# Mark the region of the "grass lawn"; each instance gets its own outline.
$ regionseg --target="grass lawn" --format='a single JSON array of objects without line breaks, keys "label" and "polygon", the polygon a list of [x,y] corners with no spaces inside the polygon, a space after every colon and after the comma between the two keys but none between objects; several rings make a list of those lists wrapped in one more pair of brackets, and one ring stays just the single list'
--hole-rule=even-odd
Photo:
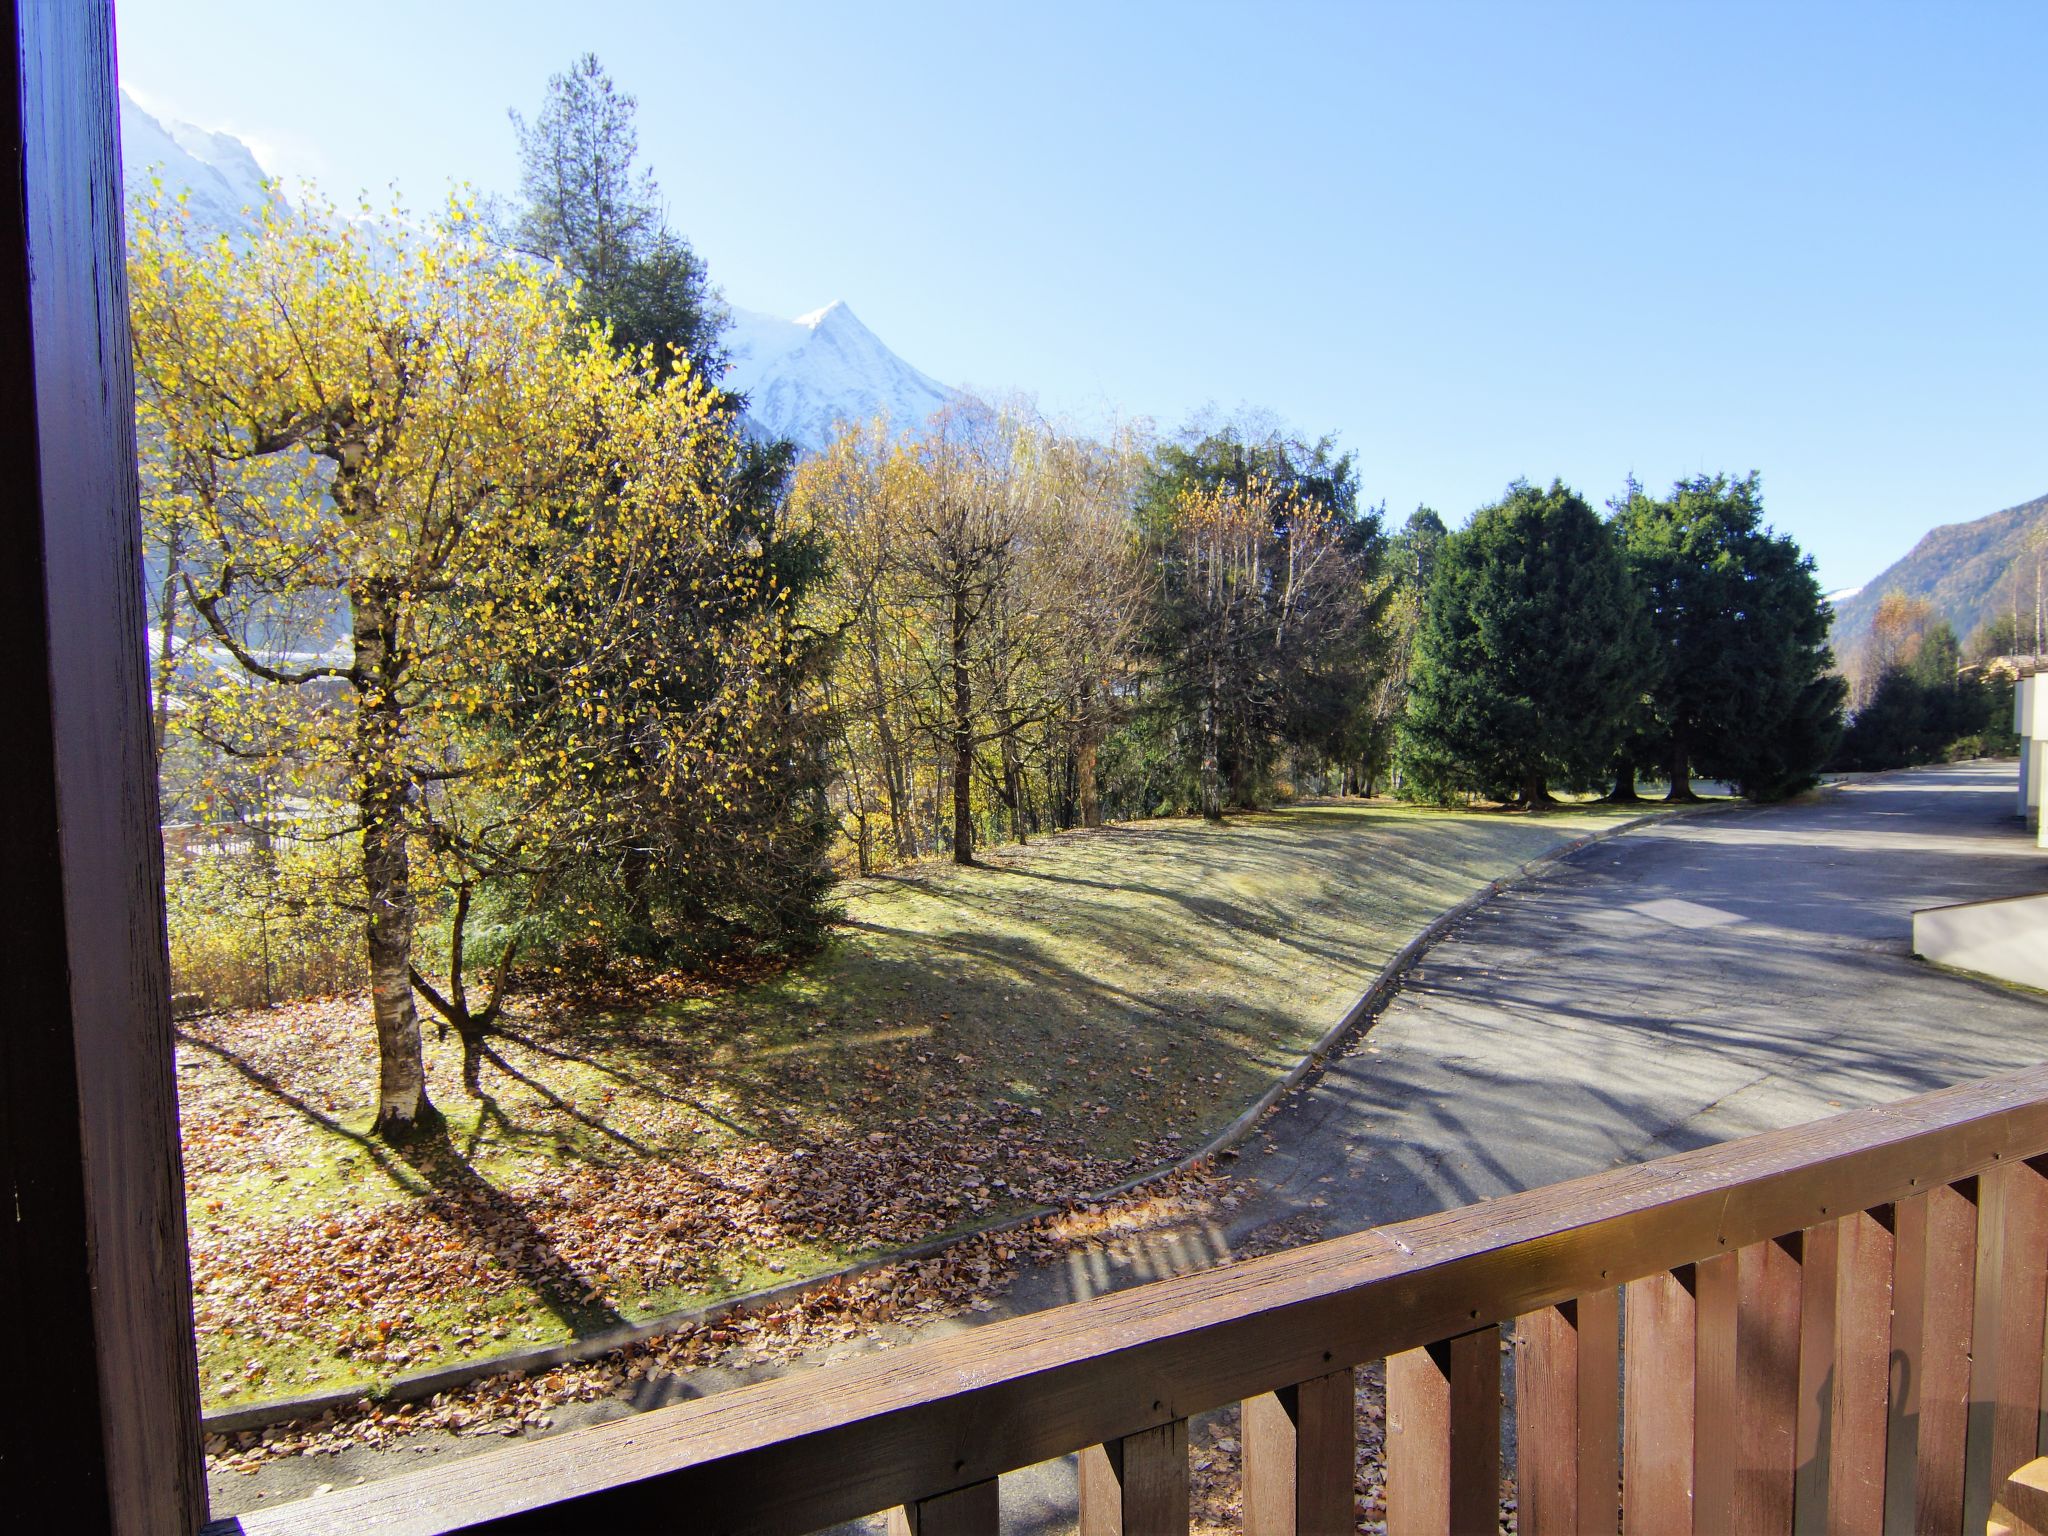
[{"label": "grass lawn", "polygon": [[1238,818],[1221,827],[1180,819],[1074,833],[990,852],[981,870],[936,869],[848,885],[834,942],[816,958],[748,985],[681,984],[659,1005],[615,1010],[539,997],[514,999],[479,1101],[462,1094],[456,1043],[428,1037],[435,1098],[450,1120],[446,1139],[399,1155],[363,1135],[374,1098],[374,1055],[365,1001],[343,998],[185,1021],[178,1054],[203,1391],[208,1408],[360,1383],[658,1315],[1077,1196],[1179,1158],[1233,1119],[1330,1026],[1379,966],[1427,921],[1493,876],[1627,813],[1592,806],[1535,817],[1334,804]]}]

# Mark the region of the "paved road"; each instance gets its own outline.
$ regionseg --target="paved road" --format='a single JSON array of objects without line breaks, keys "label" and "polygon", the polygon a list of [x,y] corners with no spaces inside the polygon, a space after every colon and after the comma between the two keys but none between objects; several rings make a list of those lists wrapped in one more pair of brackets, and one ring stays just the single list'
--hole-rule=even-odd
[{"label": "paved road", "polygon": [[2012,815],[2012,768],[1971,764],[1883,776],[1795,805],[1720,811],[1648,826],[1594,845],[1541,879],[1486,903],[1430,951],[1351,1051],[1279,1109],[1238,1161],[1229,1220],[1172,1236],[1120,1264],[1099,1259],[1021,1281],[1014,1300],[1028,1309],[1199,1262],[1277,1222],[1312,1223],[1327,1237],[2048,1060],[2048,998],[1932,968],[1910,954],[1910,912],[1923,906],[2048,889],[2048,861]]},{"label": "paved road", "polygon": [[[1207,1263],[1280,1227],[1303,1236],[1348,1231],[2048,1060],[2048,999],[1937,970],[1910,957],[1910,913],[1919,906],[2048,889],[2048,861],[2011,816],[2011,767],[1966,765],[1882,777],[1796,805],[1723,811],[1652,825],[1593,846],[1536,882],[1487,903],[1432,949],[1348,1054],[1278,1109],[1233,1168],[1227,1216],[1024,1274],[991,1316],[1035,1309]],[[1053,1529],[1071,1519],[1072,1473],[1052,1468],[1004,1481],[1007,1527]],[[392,1466],[366,1452],[309,1479],[342,1483]],[[564,1413],[563,1426],[628,1411],[620,1404]],[[283,1467],[261,1480],[272,1502],[294,1481]],[[221,1490],[245,1508],[256,1490],[245,1484]],[[421,1444],[396,1455],[402,1465],[434,1450]]]}]

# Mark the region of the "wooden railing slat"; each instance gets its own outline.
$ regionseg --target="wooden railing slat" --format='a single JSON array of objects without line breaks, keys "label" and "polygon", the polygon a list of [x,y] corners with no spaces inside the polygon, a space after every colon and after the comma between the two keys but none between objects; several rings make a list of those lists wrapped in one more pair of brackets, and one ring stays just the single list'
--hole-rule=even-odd
[{"label": "wooden railing slat", "polygon": [[1837,1223],[1830,1221],[1806,1228],[1799,1238],[1801,1261],[1798,1398],[1796,1420],[1795,1530],[1803,1534],[1828,1530],[1828,1503],[1831,1480],[1831,1431],[1839,1257]]},{"label": "wooden railing slat", "polygon": [[1387,1359],[1387,1536],[1435,1536],[1497,1529],[1500,1499],[1500,1336],[1498,1326],[1490,1326]]},{"label": "wooden railing slat", "polygon": [[999,1536],[1001,1526],[998,1482],[994,1478],[971,1486],[892,1509],[888,1522],[888,1536]]},{"label": "wooden railing slat", "polygon": [[1079,1536],[1187,1536],[1190,1515],[1187,1420],[1178,1419],[1083,1451],[1080,1458],[1080,1509]]},{"label": "wooden railing slat", "polygon": [[1831,1401],[1831,1439],[1827,1529],[1842,1536],[1865,1536],[1883,1528],[1892,1298],[1893,1243],[1889,1211],[1857,1212],[1839,1219],[1834,1378]]},{"label": "wooden railing slat", "polygon": [[1695,1394],[1695,1306],[1691,1266],[1630,1281],[1624,1293],[1625,1362],[1623,1528],[1627,1536],[1669,1536],[1694,1529],[1692,1515]]},{"label": "wooden railing slat", "polygon": [[1611,1287],[1585,1293],[1577,1299],[1579,1448],[1578,1505],[1580,1529],[1610,1535],[1618,1530],[1620,1515],[1621,1437],[1621,1355],[1620,1288]]},{"label": "wooden railing slat", "polygon": [[1976,1237],[1975,1182],[1968,1189],[1942,1185],[1898,1203],[1895,1207],[1891,1418],[1887,1450],[1885,1528],[1889,1536],[1961,1532],[1962,1523]]},{"label": "wooden railing slat", "polygon": [[1516,1320],[1517,1514],[1521,1536],[1573,1536],[1582,1531],[1615,1532],[1619,1518],[1620,1437],[1619,1290],[1602,1289]]},{"label": "wooden railing slat", "polygon": [[1747,1245],[1738,1254],[1738,1322],[1736,1376],[1738,1461],[1731,1528],[1763,1536],[1789,1536],[1794,1522],[1801,1309],[1801,1244],[1794,1238]]},{"label": "wooden railing slat", "polygon": [[1984,1173],[1979,1180],[1979,1209],[1964,1529],[1981,1530],[1994,1492],[2018,1468],[2035,1459],[2039,1443],[2044,1312],[2044,1295],[2048,1295],[2048,1181],[2038,1165],[2015,1159]]},{"label": "wooden railing slat", "polygon": [[[1904,1197],[2048,1152],[2048,1067],[1737,1141],[1000,1322],[918,1347],[844,1362],[828,1375],[771,1382],[407,1474],[240,1518],[242,1532],[600,1530],[659,1523],[684,1507],[704,1531],[794,1532],[818,1528],[1160,1424],[1328,1373],[1330,1360],[1360,1362],[1454,1335],[1476,1318],[1508,1318],[1740,1247]],[[1802,1286],[1800,1525],[1808,1514],[1806,1447],[1827,1447],[1807,1388],[1810,1262]],[[2039,1369],[2026,1399],[2039,1404]]]},{"label": "wooden railing slat", "polygon": [[1739,1260],[1737,1252],[1726,1252],[1701,1260],[1695,1267],[1693,1530],[1708,1532],[1733,1530],[1741,1415],[1737,1394]]},{"label": "wooden railing slat", "polygon": [[1347,1530],[1355,1523],[1356,1374],[1349,1368],[1270,1394],[1262,1394],[1244,1402],[1242,1429],[1242,1483],[1245,1536],[1314,1536],[1318,1533]]}]

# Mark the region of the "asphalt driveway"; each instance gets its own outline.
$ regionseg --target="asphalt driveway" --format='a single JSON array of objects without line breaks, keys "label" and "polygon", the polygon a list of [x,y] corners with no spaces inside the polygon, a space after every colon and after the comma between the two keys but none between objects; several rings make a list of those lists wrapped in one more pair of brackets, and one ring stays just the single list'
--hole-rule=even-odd
[{"label": "asphalt driveway", "polygon": [[1885,775],[1792,805],[1732,809],[1647,825],[1588,848],[1539,880],[1489,901],[1431,949],[1345,1056],[1278,1108],[1236,1161],[1228,1220],[1020,1281],[1012,1302],[1024,1310],[1209,1261],[1277,1222],[1325,1237],[2048,1061],[2048,997],[1942,971],[1910,955],[1911,912],[1926,905],[2048,890],[2048,860],[2014,816],[2011,765],[1967,764]]}]

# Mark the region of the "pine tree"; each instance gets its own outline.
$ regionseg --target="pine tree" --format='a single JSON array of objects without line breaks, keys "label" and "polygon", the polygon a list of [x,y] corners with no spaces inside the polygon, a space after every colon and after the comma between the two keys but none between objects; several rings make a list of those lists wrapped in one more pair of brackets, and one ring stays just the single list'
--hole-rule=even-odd
[{"label": "pine tree", "polygon": [[630,349],[652,347],[656,369],[664,377],[682,354],[700,375],[714,382],[724,369],[719,337],[731,319],[691,244],[665,224],[658,187],[650,171],[637,168],[636,99],[616,86],[594,54],[584,54],[566,72],[550,77],[544,106],[530,123],[517,112],[510,114],[519,141],[524,205],[514,236],[520,250],[560,264],[579,284],[584,312],[610,323],[615,344]]},{"label": "pine tree", "polygon": [[1403,730],[1403,760],[1411,792],[1442,798],[1469,791],[1536,807],[1548,802],[1551,783],[1588,787],[1608,772],[1630,709],[1643,693],[1652,658],[1641,603],[1613,534],[1579,495],[1555,481],[1546,491],[1522,482],[1443,543],[1419,630],[1409,711]]}]

